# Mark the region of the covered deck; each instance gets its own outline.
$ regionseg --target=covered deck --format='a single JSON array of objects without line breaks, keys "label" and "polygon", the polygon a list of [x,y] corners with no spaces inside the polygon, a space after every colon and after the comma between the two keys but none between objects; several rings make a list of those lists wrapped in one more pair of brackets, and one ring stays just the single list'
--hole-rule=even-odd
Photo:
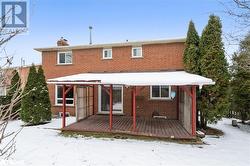
[{"label": "covered deck", "polygon": [[159,138],[166,138],[189,139],[193,139],[194,137],[187,132],[184,127],[180,124],[178,120],[171,120],[152,118],[147,118],[137,117],[136,122],[137,120],[137,126],[135,132],[133,129],[133,121],[132,117],[124,116],[113,116],[113,123],[112,130],[110,130],[109,121],[109,116],[107,115],[94,115],[75,123],[69,125],[63,128],[62,127],[62,131],[66,131],[89,132],[96,132],[109,133],[126,134],[140,136],[147,136]]},{"label": "covered deck", "polygon": [[[134,135],[149,136],[168,138],[174,138],[183,139],[194,138],[196,134],[196,89],[197,85],[200,89],[203,85],[213,85],[214,83],[211,79],[181,71],[173,71],[169,72],[145,72],[123,73],[85,73],[52,79],[50,79],[46,82],[50,84],[63,85],[63,103],[62,114],[63,112],[62,130],[67,131],[105,132],[114,133],[122,133]],[[185,116],[182,120],[185,122],[181,122],[178,115],[176,120],[157,119],[153,118],[147,119],[143,117],[137,117],[137,108],[136,97],[145,86],[160,86],[162,85],[177,86],[177,91],[171,91],[171,99],[177,97],[177,102],[176,109],[180,110],[179,92],[180,90],[184,91],[190,99],[184,107],[186,107]],[[92,94],[94,94],[94,90],[96,86],[100,86],[105,89],[109,97],[109,111],[107,116],[96,115],[90,111],[85,112],[86,116],[79,118],[79,114],[83,112],[79,111],[80,107],[75,110],[79,113],[76,119],[77,122],[68,126],[65,125],[66,117],[65,119],[66,107],[66,96],[70,89],[74,88],[76,90],[80,86],[89,87],[93,90]],[[132,99],[131,103],[132,107],[131,116],[113,116],[113,86],[118,85],[131,88]],[[93,110],[95,100],[92,95],[93,99],[91,105]],[[81,102],[77,96],[76,105]],[[88,104],[85,103],[86,109],[87,111]]]}]

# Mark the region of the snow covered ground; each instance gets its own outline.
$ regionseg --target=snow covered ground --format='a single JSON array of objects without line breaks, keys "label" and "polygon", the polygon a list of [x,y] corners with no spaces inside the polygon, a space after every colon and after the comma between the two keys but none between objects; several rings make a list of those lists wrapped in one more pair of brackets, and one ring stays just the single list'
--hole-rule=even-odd
[{"label": "snow covered ground", "polygon": [[[177,165],[194,166],[205,166],[207,165],[212,166],[217,165],[224,166],[242,166],[250,164],[250,133],[238,129],[231,126],[231,119],[224,119],[217,124],[211,126],[222,130],[226,134],[219,138],[208,136],[203,140],[210,145],[186,145],[161,141],[147,141],[127,139],[127,140],[104,138],[92,138],[88,137],[82,138],[72,138],[60,136],[58,131],[50,128],[56,128],[61,126],[61,119],[54,119],[51,123],[39,126],[25,127],[17,137],[16,140],[17,152],[8,160],[0,160],[0,166],[69,166],[104,166],[109,165],[129,166],[146,165],[153,166],[165,165],[173,166]],[[14,121],[9,124],[8,131],[17,130],[22,123],[19,121]],[[73,122],[74,118],[68,118],[68,122]]]}]

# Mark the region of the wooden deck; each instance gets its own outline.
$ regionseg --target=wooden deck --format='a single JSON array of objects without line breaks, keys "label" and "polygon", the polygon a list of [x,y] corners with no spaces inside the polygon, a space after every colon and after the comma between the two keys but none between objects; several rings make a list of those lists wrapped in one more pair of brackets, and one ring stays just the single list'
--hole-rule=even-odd
[{"label": "wooden deck", "polygon": [[87,132],[91,132],[112,133],[116,133],[134,135],[147,136],[160,138],[164,138],[187,139],[191,139],[195,138],[191,136],[181,125],[178,120],[155,119],[152,118],[148,119],[137,117],[136,122],[137,122],[136,131],[132,131],[132,117],[124,116],[113,116],[113,128],[110,132],[109,125],[109,116],[105,115],[94,115],[85,119],[67,126],[66,127],[62,129],[62,131],[66,131]]}]

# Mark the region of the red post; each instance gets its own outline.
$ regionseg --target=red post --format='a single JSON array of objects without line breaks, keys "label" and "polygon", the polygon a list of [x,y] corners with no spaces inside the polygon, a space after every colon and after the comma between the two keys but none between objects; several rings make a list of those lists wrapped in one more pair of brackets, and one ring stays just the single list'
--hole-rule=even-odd
[{"label": "red post", "polygon": [[194,86],[192,86],[192,135],[195,136],[196,134],[196,87]]},{"label": "red post", "polygon": [[62,123],[62,127],[63,129],[66,125],[66,117],[65,119],[66,115],[66,87],[67,86],[63,85],[63,110]]},{"label": "red post", "polygon": [[113,95],[112,93],[113,89],[113,85],[110,85],[109,94],[110,92],[110,116],[109,114],[110,122],[110,130],[112,130],[113,119],[112,115],[113,109],[113,97],[112,99]]},{"label": "red post", "polygon": [[179,97],[179,92],[180,94],[179,89],[180,89],[178,85],[177,87],[176,93],[176,97],[177,107],[176,105],[177,113],[177,120],[179,120],[179,100],[180,102]]},{"label": "red post", "polygon": [[131,95],[131,104],[132,102],[131,107],[132,105],[131,110],[131,116],[133,116],[133,90],[132,88]]},{"label": "red post", "polygon": [[132,95],[133,104],[132,102],[133,108],[133,131],[137,130],[136,129],[136,87],[134,87],[133,90],[133,97]]},{"label": "red post", "polygon": [[94,99],[95,101],[95,89],[94,91],[95,85],[91,86],[93,87],[92,94],[93,92],[92,96],[93,98],[93,103],[92,101],[93,106],[91,107],[93,107],[93,111],[92,114],[94,115],[95,104]]}]

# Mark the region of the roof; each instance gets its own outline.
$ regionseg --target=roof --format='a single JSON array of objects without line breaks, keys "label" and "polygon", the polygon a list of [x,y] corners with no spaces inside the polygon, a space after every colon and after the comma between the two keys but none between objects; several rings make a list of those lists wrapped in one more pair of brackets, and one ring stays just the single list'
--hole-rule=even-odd
[{"label": "roof", "polygon": [[109,84],[118,85],[139,86],[162,85],[176,85],[180,86],[189,85],[196,85],[202,87],[200,86],[207,85],[212,85],[216,83],[211,79],[207,78],[195,74],[191,74],[184,71],[167,71],[163,72],[138,72],[130,73],[132,72],[122,73],[84,73],[78,74],[62,77],[52,79],[48,79],[47,82],[48,84],[69,85],[92,84]]},{"label": "roof", "polygon": [[39,48],[35,48],[33,49],[40,52],[45,51],[60,51],[73,50],[82,49],[99,48],[109,48],[114,47],[131,46],[137,46],[153,44],[158,44],[175,43],[183,43],[187,40],[184,38],[177,38],[175,39],[156,40],[151,40],[143,41],[125,42],[115,43],[103,44],[99,44],[85,45],[67,46],[63,46],[49,47]]}]

